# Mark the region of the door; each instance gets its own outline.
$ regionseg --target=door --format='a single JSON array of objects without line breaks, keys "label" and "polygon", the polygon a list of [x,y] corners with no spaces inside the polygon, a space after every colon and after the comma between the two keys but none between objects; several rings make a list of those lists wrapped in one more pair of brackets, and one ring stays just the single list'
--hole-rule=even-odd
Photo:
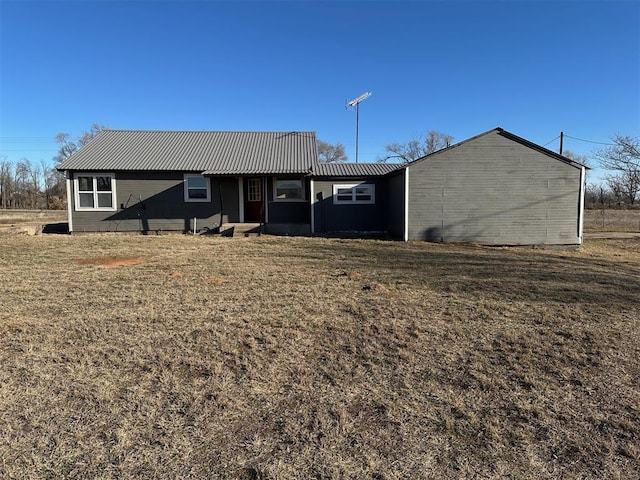
[{"label": "door", "polygon": [[245,222],[252,223],[262,222],[263,216],[263,200],[264,198],[261,178],[247,178],[245,181]]}]

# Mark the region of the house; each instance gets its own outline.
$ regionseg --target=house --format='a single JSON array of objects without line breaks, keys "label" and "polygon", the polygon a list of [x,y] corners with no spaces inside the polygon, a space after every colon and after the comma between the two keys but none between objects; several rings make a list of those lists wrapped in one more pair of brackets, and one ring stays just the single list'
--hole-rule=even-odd
[{"label": "house", "polygon": [[585,166],[498,128],[407,164],[363,163],[319,164],[314,132],[202,132],[105,130],[59,167],[67,176],[69,232],[186,231],[246,225],[273,234],[313,235],[340,232],[385,232],[403,240],[470,241],[491,244],[581,244],[582,238]]}]

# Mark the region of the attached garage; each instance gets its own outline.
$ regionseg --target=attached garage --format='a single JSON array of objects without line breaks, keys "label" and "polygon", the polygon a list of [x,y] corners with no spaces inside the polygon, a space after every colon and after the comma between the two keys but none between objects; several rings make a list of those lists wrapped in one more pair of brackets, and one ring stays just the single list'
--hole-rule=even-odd
[{"label": "attached garage", "polygon": [[397,216],[400,212],[404,218],[403,239],[445,242],[463,241],[497,245],[573,245],[582,243],[582,234],[585,166],[498,128],[490,131],[415,161],[389,176],[390,196],[397,197],[390,203],[396,222],[388,222],[397,235],[401,232]]}]

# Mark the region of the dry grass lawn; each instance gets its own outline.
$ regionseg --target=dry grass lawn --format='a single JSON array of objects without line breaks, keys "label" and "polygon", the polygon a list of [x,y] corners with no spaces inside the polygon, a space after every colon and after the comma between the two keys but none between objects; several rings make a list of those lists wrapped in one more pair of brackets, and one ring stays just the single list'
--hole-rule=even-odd
[{"label": "dry grass lawn", "polygon": [[527,479],[639,478],[640,466],[640,240],[590,240],[578,251],[488,248],[466,245],[266,237],[225,239],[175,235],[155,237],[106,236],[0,236],[0,478],[174,479],[179,478],[284,479],[516,478]]},{"label": "dry grass lawn", "polygon": [[40,224],[50,222],[63,222],[67,220],[67,214],[66,210],[31,210],[9,209],[0,209],[0,225],[40,223]]}]

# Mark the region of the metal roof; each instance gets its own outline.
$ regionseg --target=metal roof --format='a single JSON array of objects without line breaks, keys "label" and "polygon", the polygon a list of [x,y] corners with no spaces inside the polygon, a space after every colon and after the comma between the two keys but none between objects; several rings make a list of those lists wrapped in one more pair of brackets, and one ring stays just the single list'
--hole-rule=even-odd
[{"label": "metal roof", "polygon": [[165,171],[194,171],[213,175],[230,174],[293,174],[308,173],[311,167],[318,162],[315,132],[254,132],[222,131],[156,131],[134,130],[104,130],[59,166],[59,170]]},{"label": "metal roof", "polygon": [[318,163],[313,172],[314,176],[327,177],[351,177],[382,176],[392,171],[403,168],[405,164],[391,163]]},{"label": "metal roof", "polygon": [[583,167],[590,170],[591,168],[581,163],[564,156],[509,132],[500,127],[495,128],[450,146],[414,160],[406,165],[409,166],[415,163],[425,161],[438,156],[440,153],[454,149],[462,145],[472,142],[477,139],[484,136],[495,133],[525,146],[543,153],[572,166],[579,168]]}]

